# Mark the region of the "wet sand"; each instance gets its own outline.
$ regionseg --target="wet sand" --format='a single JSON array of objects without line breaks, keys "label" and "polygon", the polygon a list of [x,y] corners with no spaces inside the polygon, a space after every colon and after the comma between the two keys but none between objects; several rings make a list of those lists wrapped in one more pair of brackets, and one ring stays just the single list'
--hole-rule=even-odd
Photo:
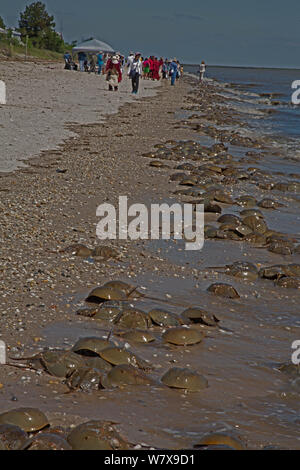
[{"label": "wet sand", "polygon": [[[118,113],[107,118],[104,123],[68,126],[77,136],[29,161],[27,167],[1,177],[1,265],[2,285],[0,326],[1,338],[6,341],[12,356],[28,356],[48,346],[68,348],[81,336],[107,335],[109,328],[95,320],[76,315],[76,311],[86,305],[84,299],[92,288],[109,280],[118,279],[145,287],[148,294],[178,303],[183,307],[146,301],[135,302],[136,306],[148,311],[156,305],[178,314],[191,305],[207,309],[221,320],[221,329],[196,325],[206,336],[202,343],[189,347],[167,346],[161,339],[162,328],[152,327],[156,341],[148,345],[131,344],[129,348],[155,366],[151,374],[157,381],[172,366],[195,368],[207,378],[210,387],[194,394],[157,386],[98,391],[90,394],[81,392],[66,394],[67,388],[55,377],[5,366],[0,366],[0,411],[22,406],[34,406],[44,410],[53,425],[73,425],[95,418],[117,421],[120,428],[131,442],[172,449],[189,448],[204,434],[211,431],[229,431],[240,437],[249,449],[260,449],[268,445],[292,449],[300,449],[299,420],[299,386],[278,370],[279,364],[290,361],[292,341],[300,338],[298,309],[299,293],[298,289],[284,289],[265,279],[247,282],[206,269],[240,260],[254,262],[262,266],[283,263],[299,263],[300,255],[282,256],[246,243],[227,240],[206,240],[202,252],[185,252],[183,242],[163,241],[109,242],[122,256],[120,261],[91,261],[58,252],[72,243],[82,243],[90,247],[101,245],[95,234],[97,206],[105,201],[117,205],[119,195],[127,195],[130,202],[144,203],[186,200],[172,194],[179,187],[175,181],[169,183],[169,176],[182,160],[161,160],[171,168],[163,169],[148,166],[152,159],[145,157],[144,153],[157,151],[156,144],[164,144],[168,141],[195,140],[211,145],[229,137],[225,130],[214,133],[212,121],[207,125],[206,117],[211,118],[211,107],[217,107],[216,85],[210,85],[198,96],[194,81],[186,76],[172,89],[167,82],[157,89],[157,95],[132,103],[123,105]],[[274,176],[279,167],[296,174],[297,166],[273,152],[269,141],[253,140],[230,146],[230,152],[240,168],[266,167]],[[292,234],[299,232],[297,195],[276,192],[271,195],[287,206],[275,211],[263,211],[269,228]],[[225,188],[235,197],[250,193],[261,199],[270,193],[242,179]],[[225,282],[234,285],[240,295],[240,299],[222,299],[205,291],[212,282]],[[199,97],[204,116],[194,118],[196,123],[181,118],[183,109],[192,108]],[[263,156],[246,157],[245,153],[250,147],[264,152]],[[238,213],[241,207],[222,205],[223,212]],[[217,215],[208,214],[205,222],[216,224]],[[112,340],[121,345],[125,343],[115,334]],[[228,113],[227,121],[240,118]],[[184,160],[201,164],[189,157]]]}]

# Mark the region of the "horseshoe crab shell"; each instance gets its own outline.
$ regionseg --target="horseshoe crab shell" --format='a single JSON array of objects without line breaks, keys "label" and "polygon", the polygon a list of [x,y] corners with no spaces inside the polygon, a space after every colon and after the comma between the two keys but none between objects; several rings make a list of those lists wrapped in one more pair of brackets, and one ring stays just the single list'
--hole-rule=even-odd
[{"label": "horseshoe crab shell", "polygon": [[184,321],[187,321],[191,323],[198,323],[203,324],[209,326],[217,326],[220,320],[214,315],[213,314],[209,314],[206,310],[199,308],[188,308],[181,313],[181,317],[182,317]]},{"label": "horseshoe crab shell", "polygon": [[72,348],[72,352],[73,351],[78,354],[86,355],[90,355],[91,352],[93,354],[91,355],[96,355],[98,356],[101,351],[106,348],[110,346],[114,346],[112,342],[102,338],[96,337],[85,337],[79,339]]},{"label": "horseshoe crab shell", "polygon": [[66,377],[71,371],[80,367],[84,366],[84,359],[79,355],[72,351],[58,351],[54,350],[52,351],[46,351],[42,353],[41,358],[41,362],[43,366],[47,373],[53,376],[60,377]]},{"label": "horseshoe crab shell", "polygon": [[173,314],[165,310],[161,309],[152,309],[148,314],[153,322],[155,324],[162,327],[177,326],[181,325],[182,323],[178,317],[177,317]]},{"label": "horseshoe crab shell", "polygon": [[114,347],[110,347],[105,349],[100,352],[100,356],[106,361],[115,366],[118,365],[129,364],[135,367],[139,367],[140,368],[145,369],[149,368],[149,364],[139,358],[134,354],[127,350],[123,348]]},{"label": "horseshoe crab shell", "polygon": [[147,313],[143,312],[143,311],[136,308],[127,308],[123,310],[119,320],[117,323],[118,326],[125,328],[137,328],[146,329],[150,327],[151,325],[151,320]]},{"label": "horseshoe crab shell", "polygon": [[70,390],[77,390],[79,389],[83,391],[88,391],[99,390],[101,388],[101,384],[102,372],[94,368],[84,367],[86,368],[80,368],[72,372],[65,382],[67,386],[68,386]]},{"label": "horseshoe crab shell", "polygon": [[49,432],[50,433],[41,433],[29,439],[21,446],[19,450],[28,450],[32,451],[37,450],[50,450],[55,451],[72,450],[71,446],[63,437],[53,433]]},{"label": "horseshoe crab shell", "polygon": [[258,217],[254,216],[248,216],[244,218],[243,219],[243,224],[249,227],[253,232],[257,233],[264,234],[268,229],[267,225],[264,220]]},{"label": "horseshoe crab shell", "polygon": [[11,410],[0,414],[0,424],[9,424],[14,425],[20,427],[23,431],[28,432],[33,432],[38,431],[44,428],[50,424],[46,416],[43,412],[35,408],[25,407]]},{"label": "horseshoe crab shell", "polygon": [[104,286],[106,285],[99,287],[98,287],[94,289],[91,291],[86,299],[87,302],[95,303],[99,304],[109,300],[124,301],[128,299],[127,295],[121,290],[110,286]]},{"label": "horseshoe crab shell", "polygon": [[82,244],[75,244],[66,248],[63,252],[68,253],[69,253],[76,256],[85,258],[91,256],[92,252],[92,250]]},{"label": "horseshoe crab shell", "polygon": [[214,283],[208,287],[207,291],[215,294],[215,295],[233,299],[237,298],[241,298],[240,297],[238,293],[234,287],[228,284],[222,283]]},{"label": "horseshoe crab shell", "polygon": [[167,330],[162,336],[164,341],[173,344],[182,346],[191,345],[199,343],[203,340],[204,334],[196,330],[191,328],[183,327],[179,327],[173,328]]},{"label": "horseshoe crab shell", "polygon": [[154,383],[153,380],[146,376],[143,372],[128,364],[122,364],[112,368],[102,380],[102,386],[105,388],[118,387],[122,387],[128,385],[150,385]]},{"label": "horseshoe crab shell", "polygon": [[183,389],[194,392],[199,391],[203,389],[208,387],[208,383],[206,378],[198,373],[185,368],[179,368],[175,367],[168,370],[161,379],[162,383],[166,385],[171,388],[176,388]]},{"label": "horseshoe crab shell", "polygon": [[194,445],[195,448],[204,446],[217,445],[225,445],[230,447],[236,450],[245,450],[245,447],[242,442],[238,439],[224,433],[212,433],[202,437],[198,443]]},{"label": "horseshoe crab shell", "polygon": [[124,339],[130,342],[145,343],[149,343],[155,341],[155,337],[150,332],[141,330],[135,330],[126,332],[122,333],[119,333],[119,337],[120,336]]},{"label": "horseshoe crab shell", "polygon": [[72,447],[73,450],[125,450],[129,449],[129,445],[114,428],[115,423],[107,421],[93,420],[82,424],[73,429],[66,439]]},{"label": "horseshoe crab shell", "polygon": [[[27,433],[18,426],[10,424],[0,424],[0,446],[0,450],[17,450],[27,441],[28,437]],[[1,445],[2,443],[3,449],[1,449]]]}]

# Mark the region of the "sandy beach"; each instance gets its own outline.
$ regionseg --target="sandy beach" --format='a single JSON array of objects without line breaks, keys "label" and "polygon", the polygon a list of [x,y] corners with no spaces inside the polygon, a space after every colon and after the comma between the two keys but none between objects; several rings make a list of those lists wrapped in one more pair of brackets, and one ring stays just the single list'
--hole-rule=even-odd
[{"label": "sandy beach", "polygon": [[[23,165],[23,161],[34,155],[39,155],[40,151],[54,149],[66,138],[74,135],[68,128],[68,124],[82,124],[103,122],[104,115],[116,113],[121,105],[134,99],[130,93],[131,89],[129,81],[126,76],[120,86],[120,91],[116,94],[108,92],[108,87],[104,75],[97,75],[64,70],[63,64],[52,63],[44,64],[40,62],[22,62],[0,61],[0,79],[6,83],[7,91],[7,105],[1,107],[0,122],[0,172],[7,172],[12,171]],[[159,84],[151,81],[141,87],[139,97],[153,96],[153,89]]]},{"label": "sandy beach", "polygon": [[[1,295],[0,338],[7,343],[10,357],[29,357],[47,347],[68,349],[81,337],[93,336],[107,337],[111,324],[76,314],[79,309],[90,307],[85,301],[90,290],[110,280],[121,280],[137,286],[153,298],[163,298],[164,304],[150,299],[132,301],[133,306],[147,312],[153,308],[163,308],[176,315],[191,306],[205,309],[220,320],[217,326],[198,323],[192,326],[204,335],[203,342],[189,346],[177,346],[162,341],[163,328],[153,324],[149,329],[156,340],[148,344],[129,343],[117,334],[126,332],[126,328],[116,328],[111,338],[117,346],[125,346],[153,366],[149,373],[156,385],[101,389],[87,393],[78,390],[71,393],[61,379],[42,372],[5,366],[0,367],[0,411],[25,406],[37,407],[46,413],[52,425],[70,427],[91,419],[105,419],[117,422],[130,443],[170,449],[192,448],[203,434],[216,431],[233,433],[249,449],[277,448],[300,449],[299,424],[299,385],[279,369],[281,364],[290,362],[291,342],[299,336],[299,289],[288,289],[258,275],[251,279],[226,274],[210,267],[225,266],[237,261],[255,263],[257,268],[278,264],[299,263],[297,214],[299,203],[296,191],[281,191],[275,184],[298,184],[300,177],[295,164],[273,149],[268,138],[248,137],[237,130],[245,126],[242,116],[228,106],[225,111],[226,99],[221,97],[216,83],[210,83],[201,89],[194,78],[185,75],[173,89],[167,81],[158,85],[143,80],[141,94],[134,100],[128,92],[130,83],[125,79],[119,94],[108,93],[103,77],[57,70],[59,65],[22,65],[9,62],[0,65],[0,73],[15,92],[9,99],[9,107],[1,107],[1,215]],[[219,208],[206,208],[205,223],[213,226],[201,252],[185,252],[183,241],[115,240],[103,243],[96,238],[96,208],[105,201],[117,206],[119,195],[127,195],[129,203],[196,202],[205,191],[205,200]],[[256,207],[257,202],[270,197],[282,205],[269,209],[259,208],[267,225],[259,242],[236,232],[236,226],[222,227],[217,218],[227,213],[239,216],[242,210]],[[177,366],[197,370],[208,379],[209,388],[191,393],[163,386],[160,379],[169,368]],[[118,252],[117,260],[74,256],[65,249],[76,242],[90,247],[108,245]],[[232,285],[238,292],[237,298],[219,297],[206,290],[216,281]],[[11,72],[23,66],[24,79],[35,85],[37,92],[33,98],[21,93],[21,83]],[[288,254],[268,250],[272,235],[293,246]],[[222,125],[237,125],[236,131],[222,129]],[[196,177],[195,182],[183,182],[186,177]],[[20,162],[26,158],[26,168],[20,167]],[[19,138],[20,128],[24,133],[24,141]],[[243,195],[256,200],[249,200],[239,200]],[[8,125],[11,118],[17,131]],[[193,167],[177,168],[188,163]]]}]

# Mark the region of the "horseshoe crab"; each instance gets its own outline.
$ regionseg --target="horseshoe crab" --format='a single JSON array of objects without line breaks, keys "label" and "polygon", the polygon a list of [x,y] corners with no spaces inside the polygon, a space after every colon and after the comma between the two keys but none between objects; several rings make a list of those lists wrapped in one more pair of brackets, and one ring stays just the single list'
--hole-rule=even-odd
[{"label": "horseshoe crab", "polygon": [[167,330],[162,336],[163,340],[171,344],[183,346],[192,345],[199,343],[203,340],[204,336],[203,334],[197,330],[191,328],[183,327],[172,328]]},{"label": "horseshoe crab", "polygon": [[127,297],[132,298],[136,298],[143,297],[143,294],[136,290],[137,288],[123,281],[115,280],[114,281],[110,281],[104,284],[104,287],[108,287],[113,289],[117,289],[125,293]]},{"label": "horseshoe crab", "polygon": [[28,437],[27,433],[18,426],[11,424],[0,424],[0,451],[2,443],[3,450],[17,450],[27,441]]},{"label": "horseshoe crab", "polygon": [[120,327],[127,328],[137,328],[146,329],[151,326],[151,320],[148,314],[136,308],[126,308],[119,314],[119,319],[115,318],[114,323],[118,324]]},{"label": "horseshoe crab", "polygon": [[142,297],[144,295],[139,292],[132,286],[122,281],[115,280],[117,281],[110,281],[106,283],[102,286],[96,288],[92,290],[85,301],[99,304],[105,302],[109,300],[116,301],[125,301],[129,299]]},{"label": "horseshoe crab", "polygon": [[225,191],[220,190],[216,190],[215,192],[214,190],[214,200],[221,203],[228,204],[233,204],[234,201],[230,195],[230,194],[223,192]]},{"label": "horseshoe crab", "polygon": [[99,356],[100,352],[106,348],[110,346],[114,346],[112,342],[102,338],[96,337],[85,337],[79,339],[72,348],[72,352],[73,351],[78,354],[85,356]]},{"label": "horseshoe crab", "polygon": [[177,317],[173,314],[165,310],[161,309],[152,309],[148,314],[151,319],[153,323],[159,326],[164,327],[178,326],[182,324],[179,318]]},{"label": "horseshoe crab", "polygon": [[245,450],[245,447],[241,441],[237,438],[224,433],[212,433],[202,437],[198,443],[194,445],[194,448],[199,448],[204,446],[219,445],[225,445],[230,447],[236,450]]},{"label": "horseshoe crab", "polygon": [[53,433],[49,432],[50,433],[41,433],[27,440],[18,450],[28,450],[32,451],[37,450],[50,450],[55,451],[72,450],[71,446],[63,437]]},{"label": "horseshoe crab", "polygon": [[208,201],[204,201],[204,210],[205,212],[220,213],[222,212],[222,210],[220,206],[216,204],[212,204],[212,203]]},{"label": "horseshoe crab", "polygon": [[258,245],[260,247],[265,247],[265,246],[267,243],[267,239],[266,235],[255,233],[250,233],[250,234],[244,237],[244,240],[254,245]]},{"label": "horseshoe crab", "polygon": [[76,311],[76,315],[78,315],[90,318],[95,316],[98,310],[97,308],[83,308],[85,309],[80,309]]},{"label": "horseshoe crab", "polygon": [[155,338],[150,332],[141,330],[135,330],[131,331],[119,333],[118,334],[119,336],[128,341],[140,343],[147,343],[155,341]]},{"label": "horseshoe crab", "polygon": [[215,227],[210,225],[206,225],[204,228],[204,232],[205,236],[206,239],[215,238],[217,235],[218,229]]},{"label": "horseshoe crab", "polygon": [[290,264],[286,265],[276,265],[268,267],[262,268],[259,272],[259,276],[263,278],[270,279],[278,279],[285,276],[288,277],[300,277],[300,265],[298,264]]},{"label": "horseshoe crab", "polygon": [[[237,278],[248,280],[256,280],[258,277],[258,270],[256,266],[252,263],[248,262],[237,261],[230,265],[226,265],[224,268],[224,272],[225,274],[233,276]],[[219,269],[221,268],[216,268]]]},{"label": "horseshoe crab", "polygon": [[240,296],[234,287],[228,284],[222,283],[214,283],[208,287],[207,291],[213,293],[218,296],[220,296],[231,299],[240,298]]},{"label": "horseshoe crab", "polygon": [[123,301],[127,301],[127,296],[122,290],[108,286],[103,286],[95,288],[91,291],[86,299],[87,302],[100,304],[105,302],[109,300]]},{"label": "horseshoe crab", "polygon": [[24,407],[22,408],[13,409],[11,410],[0,414],[0,424],[8,424],[12,425],[17,426],[26,432],[35,432],[45,428],[45,427],[49,426],[49,422],[47,418],[43,412],[38,409],[34,408],[29,408]]},{"label": "horseshoe crab", "polygon": [[258,217],[254,216],[248,216],[244,218],[243,219],[243,224],[249,227],[253,232],[257,233],[264,234],[268,229],[267,225],[264,220]]},{"label": "horseshoe crab", "polygon": [[238,216],[231,214],[225,214],[221,216],[216,220],[221,224],[226,223],[232,223],[237,224],[237,225],[242,223],[240,218]]},{"label": "horseshoe crab", "polygon": [[282,277],[278,279],[275,282],[276,285],[282,287],[287,288],[300,289],[300,278],[290,277]]},{"label": "horseshoe crab", "polygon": [[208,383],[206,378],[198,373],[185,368],[179,368],[175,367],[170,369],[165,373],[161,379],[161,382],[171,388],[184,389],[193,392],[199,391],[203,389],[208,387]]},{"label": "horseshoe crab", "polygon": [[181,318],[185,321],[187,321],[191,323],[198,323],[203,324],[209,326],[217,326],[220,320],[214,315],[210,314],[206,311],[200,308],[188,308],[181,313]]},{"label": "horseshoe crab", "polygon": [[268,249],[268,251],[278,254],[285,255],[291,255],[293,252],[293,247],[294,247],[293,243],[285,240],[277,240],[279,241],[275,241],[269,244]]},{"label": "horseshoe crab", "polygon": [[242,196],[238,198],[235,201],[238,205],[247,208],[252,208],[256,206],[257,204],[257,203],[256,199],[252,196]]},{"label": "horseshoe crab", "polygon": [[253,216],[259,218],[264,218],[263,213],[258,209],[245,209],[241,211],[240,214],[242,218],[250,216]]},{"label": "horseshoe crab", "polygon": [[269,280],[277,279],[283,276],[285,276],[285,273],[283,268],[282,265],[275,265],[269,267],[261,268],[259,272],[259,276],[262,278],[271,279]]},{"label": "horseshoe crab", "polygon": [[106,361],[115,366],[118,365],[129,364],[135,367],[141,368],[142,369],[146,369],[150,368],[149,364],[136,356],[136,355],[127,350],[123,348],[114,347],[110,347],[105,349],[100,352],[100,356]]},{"label": "horseshoe crab", "polygon": [[300,364],[286,363],[284,363],[278,367],[278,370],[283,373],[284,373],[292,378],[297,378],[300,374]]},{"label": "horseshoe crab", "polygon": [[267,198],[264,199],[257,203],[258,206],[263,208],[266,209],[276,209],[279,207],[284,207],[284,205],[275,201],[275,200]]},{"label": "horseshoe crab", "polygon": [[113,323],[121,312],[121,308],[117,307],[111,307],[103,305],[97,309],[95,315],[92,317],[96,320],[99,320],[108,322]]},{"label": "horseshoe crab", "polygon": [[101,383],[102,373],[98,369],[86,367],[84,368],[80,368],[76,370],[71,372],[71,373],[67,378],[65,382],[70,390],[77,390],[79,389],[86,392],[89,391],[98,390],[102,388]]},{"label": "horseshoe crab", "polygon": [[129,445],[114,428],[115,423],[108,421],[93,420],[82,424],[73,429],[67,438],[68,443],[70,444],[73,450],[129,450]]},{"label": "horseshoe crab", "polygon": [[118,251],[111,247],[107,246],[97,246],[99,247],[95,247],[92,251],[91,256],[96,257],[107,259],[117,259],[120,257],[120,253]]},{"label": "horseshoe crab", "polygon": [[235,233],[236,231],[240,236],[245,237],[246,237],[252,234],[253,232],[253,230],[249,227],[246,225],[240,224],[242,225],[238,225],[235,229]]},{"label": "horseshoe crab", "polygon": [[72,245],[67,247],[66,249],[62,250],[61,251],[61,252],[68,253],[80,257],[87,257],[91,256],[92,252],[92,250],[82,244],[74,244]]},{"label": "horseshoe crab", "polygon": [[16,364],[17,367],[28,367],[34,370],[42,370],[46,372],[50,375],[58,377],[65,377],[71,371],[80,367],[84,366],[84,358],[72,351],[58,350],[47,350],[41,352],[34,356],[29,358],[12,358],[13,360],[24,361],[28,364],[27,366]]},{"label": "horseshoe crab", "polygon": [[122,364],[114,367],[112,369],[102,380],[102,384],[104,388],[119,387],[130,385],[150,385],[154,383],[154,381],[145,375],[143,372],[128,364]]}]

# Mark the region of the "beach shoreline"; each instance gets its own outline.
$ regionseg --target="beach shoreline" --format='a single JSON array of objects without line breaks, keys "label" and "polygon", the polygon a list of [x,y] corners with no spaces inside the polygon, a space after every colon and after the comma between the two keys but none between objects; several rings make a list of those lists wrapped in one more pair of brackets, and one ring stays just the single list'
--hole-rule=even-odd
[{"label": "beach shoreline", "polygon": [[[107,116],[102,123],[78,124],[70,126],[75,135],[58,145],[58,149],[45,151],[26,162],[26,167],[1,175],[2,247],[1,259],[4,284],[1,298],[0,337],[8,344],[10,356],[28,356],[46,347],[70,347],[79,336],[108,335],[108,328],[93,320],[76,315],[77,310],[85,306],[84,300],[92,288],[112,279],[119,279],[144,287],[152,295],[166,299],[168,293],[175,302],[208,308],[220,319],[225,331],[198,325],[206,336],[202,344],[182,349],[161,344],[159,327],[153,329],[156,339],[153,346],[130,346],[155,365],[153,374],[157,380],[171,365],[192,367],[200,370],[208,379],[210,386],[199,395],[159,389],[109,390],[88,394],[77,392],[65,396],[66,387],[58,378],[6,366],[0,369],[0,410],[20,406],[36,406],[45,411],[52,424],[70,425],[96,418],[115,420],[120,423],[131,442],[145,442],[149,445],[173,449],[190,447],[197,436],[212,430],[238,430],[249,447],[259,449],[268,444],[299,449],[299,442],[295,437],[296,421],[288,427],[285,420],[280,421],[275,412],[285,380],[273,366],[289,358],[290,340],[299,332],[299,327],[273,322],[268,307],[279,313],[282,308],[293,312],[299,299],[298,291],[288,294],[264,280],[248,283],[206,270],[208,266],[224,265],[237,259],[256,260],[261,264],[283,262],[283,256],[229,240],[207,240],[203,252],[192,256],[185,253],[181,245],[175,241],[154,243],[142,240],[134,242],[115,240],[104,243],[119,251],[120,259],[95,261],[71,256],[62,250],[77,242],[93,247],[103,244],[96,238],[96,208],[105,201],[117,206],[119,195],[128,195],[128,203],[157,203],[178,201],[177,182],[168,178],[185,159],[172,151],[169,159],[160,154],[166,145],[181,146],[177,142],[207,139],[206,150],[212,158],[219,153],[211,145],[230,145],[230,149],[248,145],[255,154],[233,158],[234,167],[267,165],[277,158],[268,141],[247,139],[222,129],[213,130],[219,120],[231,122],[240,120],[238,113],[223,113],[219,111],[216,85],[209,85],[201,91],[194,79],[185,76],[172,87],[165,81],[156,90],[156,94],[135,102],[123,103],[117,113]],[[233,283],[241,295],[241,300],[217,299],[205,291],[215,281]],[[233,198],[248,191],[258,198],[268,194],[267,190],[252,186],[244,179],[227,183]],[[195,107],[205,115],[180,118],[182,111],[196,112]],[[297,402],[290,395],[288,420],[297,407]],[[265,216],[279,230],[281,221],[276,220],[275,212]],[[205,223],[216,223],[218,214],[209,213]],[[186,160],[197,164],[197,157],[188,151]],[[150,166],[154,160],[161,160],[167,167]],[[176,314],[183,310],[170,304],[167,308]],[[292,222],[284,218],[285,228],[291,232]],[[270,409],[268,423],[263,417],[268,405]],[[114,340],[124,346],[124,341],[115,335]],[[282,194],[281,201],[288,205],[289,200]],[[191,196],[184,196],[181,201],[191,200]]]}]

